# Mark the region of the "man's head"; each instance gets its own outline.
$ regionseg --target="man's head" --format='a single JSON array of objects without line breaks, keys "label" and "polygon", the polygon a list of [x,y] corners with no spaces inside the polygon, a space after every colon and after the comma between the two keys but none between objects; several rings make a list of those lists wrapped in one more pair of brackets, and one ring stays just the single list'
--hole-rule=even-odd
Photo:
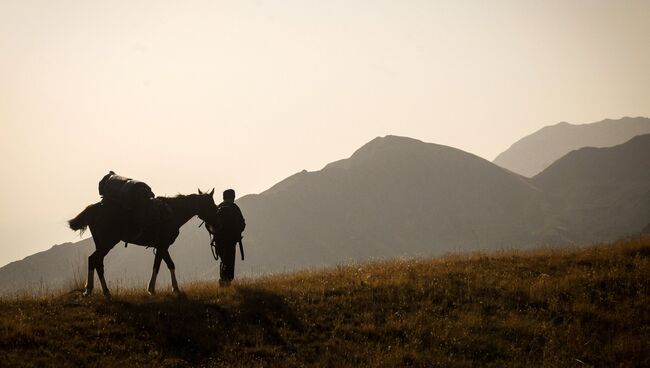
[{"label": "man's head", "polygon": [[223,192],[223,200],[227,202],[234,202],[235,198],[235,191],[232,189],[228,189]]}]

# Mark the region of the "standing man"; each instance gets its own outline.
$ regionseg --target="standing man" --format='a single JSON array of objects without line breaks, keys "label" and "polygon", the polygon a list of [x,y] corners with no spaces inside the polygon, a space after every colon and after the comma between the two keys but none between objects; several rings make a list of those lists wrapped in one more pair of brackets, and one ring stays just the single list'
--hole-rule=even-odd
[{"label": "standing man", "polygon": [[240,208],[234,203],[235,197],[235,191],[231,189],[223,191],[223,202],[217,206],[217,220],[214,238],[216,243],[217,253],[221,259],[220,268],[220,286],[228,286],[234,278],[235,256],[237,243],[241,241],[242,237],[241,233],[244,231],[246,224]]}]

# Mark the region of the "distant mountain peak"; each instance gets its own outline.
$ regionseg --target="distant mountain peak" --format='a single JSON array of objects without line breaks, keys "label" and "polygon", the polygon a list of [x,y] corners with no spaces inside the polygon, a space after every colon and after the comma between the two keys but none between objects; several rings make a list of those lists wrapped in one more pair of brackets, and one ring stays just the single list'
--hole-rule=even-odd
[{"label": "distant mountain peak", "polygon": [[376,137],[359,148],[348,158],[336,161],[326,165],[324,169],[341,168],[349,168],[368,164],[377,165],[381,165],[385,164],[389,161],[408,161],[420,159],[431,160],[443,156],[469,157],[478,158],[483,161],[483,159],[471,154],[455,148],[439,144],[431,143],[408,137],[393,135],[388,135],[381,137]]},{"label": "distant mountain peak", "polygon": [[348,158],[335,161],[328,164],[323,169],[340,168],[348,167],[350,164],[364,162],[371,159],[380,153],[386,153],[390,154],[390,152],[397,153],[401,147],[401,149],[408,147],[415,147],[429,144],[413,138],[393,135],[388,135],[384,136],[378,136],[363,145],[359,148]]},{"label": "distant mountain peak", "polygon": [[532,177],[541,172],[557,160],[572,151],[586,146],[599,147],[609,147],[621,144],[638,135],[650,133],[650,119],[642,117],[625,117],[618,119],[607,119],[597,122],[585,124],[571,124],[567,122],[562,122],[544,127],[512,144],[510,148],[498,155],[493,162],[501,167],[528,177]]},{"label": "distant mountain peak", "polygon": [[417,145],[426,143],[420,140],[413,138],[403,136],[391,135],[387,135],[382,137],[378,136],[362,146],[357,150],[357,152],[369,149],[374,149],[382,147],[392,146],[399,145],[410,145],[414,144]]}]

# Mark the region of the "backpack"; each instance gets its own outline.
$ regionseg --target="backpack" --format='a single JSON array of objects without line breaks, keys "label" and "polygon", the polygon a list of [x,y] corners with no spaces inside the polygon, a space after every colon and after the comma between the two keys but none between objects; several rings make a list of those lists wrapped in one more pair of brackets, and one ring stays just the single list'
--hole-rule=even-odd
[{"label": "backpack", "polygon": [[236,241],[241,239],[241,234],[245,227],[245,222],[241,211],[237,205],[233,203],[223,202],[217,208],[216,218],[215,237],[216,239],[222,241]]}]

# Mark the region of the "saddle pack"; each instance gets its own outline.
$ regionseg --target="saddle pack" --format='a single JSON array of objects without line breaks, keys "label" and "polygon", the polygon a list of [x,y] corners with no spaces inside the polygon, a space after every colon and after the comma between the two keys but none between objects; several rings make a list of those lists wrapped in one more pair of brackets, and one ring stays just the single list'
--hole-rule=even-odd
[{"label": "saddle pack", "polygon": [[[99,183],[99,193],[102,197],[102,203],[116,205],[123,210],[123,217],[129,229],[125,235],[130,242],[140,242],[139,244],[148,244],[155,245],[159,238],[161,227],[168,220],[171,215],[169,207],[161,199],[156,199],[154,194],[150,187],[146,183],[121,176],[111,171],[103,177]],[[125,240],[125,247],[127,243]]]},{"label": "saddle pack", "polygon": [[155,196],[149,185],[143,182],[120,176],[111,171],[101,179],[98,186],[100,196],[105,200],[109,200],[117,203],[126,209],[130,210],[139,206],[143,203],[155,197]]}]

